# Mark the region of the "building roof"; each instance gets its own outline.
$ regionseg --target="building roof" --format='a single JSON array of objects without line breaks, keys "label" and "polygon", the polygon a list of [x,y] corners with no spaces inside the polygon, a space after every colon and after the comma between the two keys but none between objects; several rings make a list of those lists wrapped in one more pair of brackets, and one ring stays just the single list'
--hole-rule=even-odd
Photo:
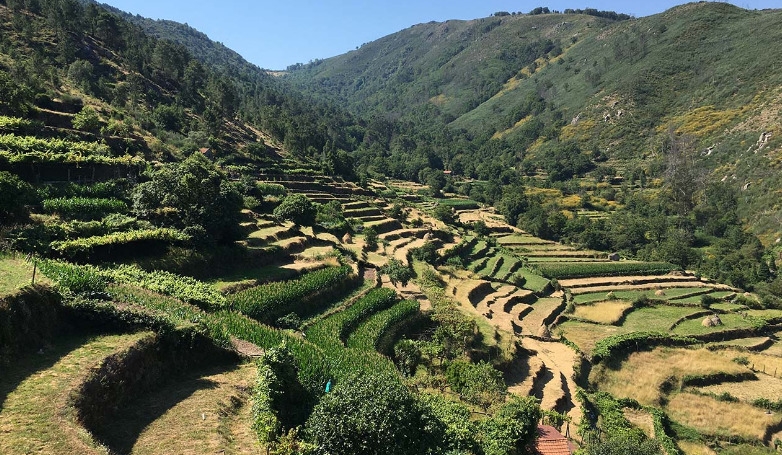
[{"label": "building roof", "polygon": [[534,447],[534,453],[541,455],[570,455],[574,452],[575,448],[571,442],[566,438],[554,427],[546,425],[538,425],[538,437],[535,442]]}]

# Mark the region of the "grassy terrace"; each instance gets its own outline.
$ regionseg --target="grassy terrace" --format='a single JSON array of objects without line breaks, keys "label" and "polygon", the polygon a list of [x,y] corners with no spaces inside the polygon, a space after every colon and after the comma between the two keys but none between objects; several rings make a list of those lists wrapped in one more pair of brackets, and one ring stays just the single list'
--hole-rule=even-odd
[{"label": "grassy terrace", "polygon": [[[11,294],[31,283],[33,270],[33,266],[20,256],[0,255],[0,297]],[[39,273],[36,274],[36,283],[51,283],[46,277]]]},{"label": "grassy terrace", "polygon": [[[687,299],[675,299],[676,297],[694,293],[704,294],[709,290],[705,288],[686,287],[688,288],[667,288],[663,290],[664,295],[656,295],[656,290],[652,289],[648,290],[630,290],[624,291],[622,290],[610,291],[614,298],[629,300],[633,300],[645,296],[652,299],[657,299],[674,300],[678,303],[690,303],[694,305],[700,304],[700,295],[693,297],[694,301]],[[604,292],[596,292],[594,293],[587,293],[574,295],[574,301],[578,304],[589,303],[609,299],[608,293]]]},{"label": "grassy terrace", "polygon": [[76,453],[103,453],[74,420],[73,410],[68,403],[68,396],[73,387],[107,356],[128,348],[149,334],[137,333],[128,335],[113,335],[92,337],[83,335],[61,340],[52,348],[39,355],[25,357],[6,367],[0,377],[0,441],[0,453],[9,454],[42,453],[49,454]]}]

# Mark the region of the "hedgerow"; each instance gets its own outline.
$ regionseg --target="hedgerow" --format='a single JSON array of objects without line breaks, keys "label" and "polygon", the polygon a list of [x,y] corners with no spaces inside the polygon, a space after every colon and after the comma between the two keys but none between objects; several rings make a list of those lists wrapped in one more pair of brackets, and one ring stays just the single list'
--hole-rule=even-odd
[{"label": "hedgerow", "polygon": [[535,265],[545,277],[558,279],[592,277],[595,276],[615,276],[630,275],[638,273],[651,274],[664,274],[678,269],[675,265],[663,262],[597,262],[593,263],[583,262],[542,262]]},{"label": "hedgerow", "polygon": [[126,247],[141,248],[143,244],[185,243],[192,238],[179,230],[167,228],[152,229],[136,230],[121,232],[117,232],[104,235],[51,242],[50,248],[56,254],[61,257],[73,259],[84,259],[96,256],[106,256],[111,250],[121,246]]},{"label": "hedgerow", "polygon": [[71,198],[63,198],[47,199],[43,201],[43,209],[45,213],[54,213],[59,215],[64,218],[86,220],[92,220],[102,218],[112,213],[125,213],[129,210],[127,204],[123,201],[111,198],[97,198],[73,197]]},{"label": "hedgerow", "polygon": [[286,314],[295,313],[301,316],[312,313],[330,302],[325,297],[337,293],[347,285],[350,286],[355,280],[351,280],[352,270],[349,266],[341,266],[322,269],[308,273],[297,279],[288,281],[269,283],[251,288],[233,295],[229,302],[231,307],[257,320],[271,323]]},{"label": "hedgerow", "polygon": [[420,309],[419,302],[412,300],[406,300],[397,303],[393,306],[370,317],[362,324],[348,337],[347,343],[347,347],[365,350],[379,350],[379,343],[392,329],[402,322],[419,313]]},{"label": "hedgerow", "polygon": [[598,363],[604,360],[609,359],[616,355],[632,349],[635,350],[647,349],[661,345],[670,346],[684,346],[700,343],[697,339],[691,337],[667,334],[660,332],[632,332],[634,333],[621,334],[608,337],[597,342],[592,352],[592,359],[593,363]]}]

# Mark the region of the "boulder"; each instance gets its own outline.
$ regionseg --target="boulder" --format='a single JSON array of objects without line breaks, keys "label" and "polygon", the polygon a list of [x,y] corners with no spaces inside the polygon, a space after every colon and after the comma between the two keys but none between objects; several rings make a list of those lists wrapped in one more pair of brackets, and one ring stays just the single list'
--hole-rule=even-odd
[{"label": "boulder", "polygon": [[619,253],[611,253],[608,257],[609,260],[612,261],[618,261],[620,260],[620,256]]},{"label": "boulder", "polygon": [[348,233],[346,233],[342,238],[342,243],[347,244],[351,244],[353,243],[352,236]]}]

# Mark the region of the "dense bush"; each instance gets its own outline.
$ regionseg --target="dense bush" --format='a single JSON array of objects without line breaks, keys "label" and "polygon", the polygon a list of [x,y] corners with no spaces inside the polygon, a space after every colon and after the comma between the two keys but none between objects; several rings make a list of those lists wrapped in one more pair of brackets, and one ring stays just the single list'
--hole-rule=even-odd
[{"label": "dense bush", "polygon": [[218,168],[200,153],[195,153],[182,162],[165,165],[153,173],[151,181],[139,184],[133,191],[133,210],[141,218],[150,220],[160,225],[182,229],[200,227],[213,239],[217,241],[235,240],[240,234],[239,224],[241,215],[242,197]]},{"label": "dense bush", "polygon": [[280,205],[274,209],[273,215],[280,220],[289,220],[298,225],[307,226],[311,226],[315,222],[317,214],[317,209],[310,199],[302,194],[290,194],[283,199]]},{"label": "dense bush", "polygon": [[[407,388],[395,376],[362,374],[337,383],[333,391],[325,395],[315,407],[306,425],[307,434],[322,451],[334,455],[385,455],[390,451],[398,455],[419,455],[427,452],[427,446],[433,438],[429,437],[432,428],[427,426],[422,408]],[[442,433],[442,428],[438,426],[438,430]]]},{"label": "dense bush", "polygon": [[22,180],[17,176],[8,172],[0,171],[0,222],[6,223],[21,219],[27,215],[27,210],[26,206],[35,203],[36,199],[36,194],[32,186]]},{"label": "dense bush", "polygon": [[480,444],[485,455],[520,455],[526,453],[527,446],[534,441],[537,436],[537,424],[541,416],[541,411],[534,397],[517,397],[504,405],[491,417],[480,422]]},{"label": "dense bush", "polygon": [[[56,255],[66,258],[82,260],[96,260],[107,259],[109,255],[123,256],[120,251],[127,252],[132,248],[134,254],[138,255],[153,250],[152,246],[156,247],[174,243],[181,243],[190,241],[191,237],[176,229],[162,228],[157,229],[135,230],[124,232],[118,232],[104,235],[52,242],[51,249]],[[155,251],[161,248],[154,248]]]}]

